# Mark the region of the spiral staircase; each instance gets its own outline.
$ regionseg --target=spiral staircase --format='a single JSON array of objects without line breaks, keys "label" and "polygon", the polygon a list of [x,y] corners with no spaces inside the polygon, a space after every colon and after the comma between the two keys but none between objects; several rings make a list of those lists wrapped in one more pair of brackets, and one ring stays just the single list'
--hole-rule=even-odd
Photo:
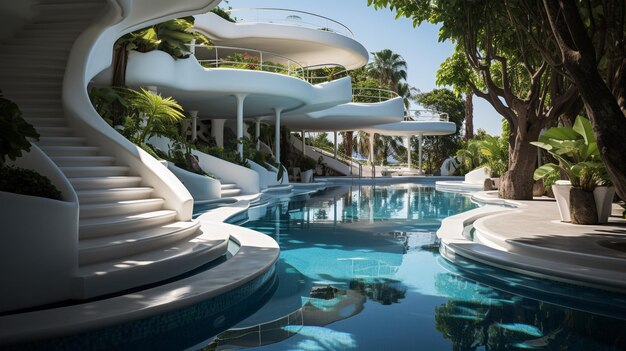
[{"label": "spiral staircase", "polygon": [[229,237],[228,233],[207,235],[199,222],[180,220],[178,208],[168,208],[164,199],[154,195],[155,191],[141,175],[133,172],[130,166],[91,142],[89,138],[71,124],[65,114],[62,99],[62,90],[67,62],[74,43],[81,33],[100,15],[107,5],[107,0],[38,0],[32,6],[34,19],[12,38],[0,43],[0,88],[7,97],[18,104],[26,121],[32,124],[40,135],[37,144],[66,176],[79,198],[79,244],[76,298],[91,298],[161,281],[184,273],[219,258],[226,253]]}]

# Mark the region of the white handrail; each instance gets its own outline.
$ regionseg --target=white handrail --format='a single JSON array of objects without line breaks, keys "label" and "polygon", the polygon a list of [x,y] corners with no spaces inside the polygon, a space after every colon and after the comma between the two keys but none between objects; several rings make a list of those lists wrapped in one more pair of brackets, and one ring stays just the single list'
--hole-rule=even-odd
[{"label": "white handrail", "polygon": [[[304,65],[288,57],[271,52],[249,48],[198,44],[190,44],[190,51],[193,51],[198,61],[205,66],[213,67],[217,68],[226,65],[245,65],[244,69],[267,71],[292,76],[292,72],[296,73],[296,77],[306,81]],[[237,54],[241,54],[241,60],[228,59]],[[276,62],[267,60],[268,57],[277,59],[285,63]],[[207,59],[202,59],[203,56],[209,57],[209,55],[215,58]],[[203,54],[203,51],[208,52],[208,54]]]},{"label": "white handrail", "polygon": [[[256,13],[255,19],[251,20],[243,20],[239,18],[234,18],[238,22],[261,23],[271,23],[276,24],[297,26],[332,32],[353,38],[354,34],[347,26],[337,21],[327,17],[304,11],[279,8],[241,8],[226,10],[230,14],[255,11]],[[283,18],[275,17],[264,17],[259,16],[259,12],[272,12],[291,13],[291,15],[287,15]],[[312,17],[315,22],[303,21],[299,15],[306,15]],[[323,23],[319,23],[321,19]]]},{"label": "white handrail", "polygon": [[[377,88],[361,87],[354,87],[353,90],[353,102],[363,102],[357,100],[368,100],[364,102],[369,102],[373,100],[380,102],[387,101],[399,97],[399,94],[391,90]],[[363,94],[363,92],[369,92],[369,94]]]},{"label": "white handrail", "polygon": [[449,121],[449,117],[448,113],[438,111],[434,110],[405,110],[405,116],[404,120],[407,121],[445,121],[445,122]]}]

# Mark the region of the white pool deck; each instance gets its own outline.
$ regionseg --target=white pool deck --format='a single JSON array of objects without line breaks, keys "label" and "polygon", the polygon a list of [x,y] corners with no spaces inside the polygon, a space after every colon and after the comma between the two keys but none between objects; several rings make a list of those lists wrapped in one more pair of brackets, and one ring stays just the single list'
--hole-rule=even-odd
[{"label": "white pool deck", "polygon": [[[496,192],[478,192],[473,195],[474,199],[487,205],[445,219],[437,233],[441,240],[441,252],[443,256],[453,261],[456,255],[503,269],[533,276],[585,286],[626,293],[626,220],[621,218],[622,208],[614,204],[613,211],[608,223],[601,225],[577,225],[561,222],[556,204],[553,199],[539,198],[532,201],[504,201],[497,198]],[[471,224],[473,228],[473,239],[465,237]],[[500,206],[505,204],[509,207]]]}]

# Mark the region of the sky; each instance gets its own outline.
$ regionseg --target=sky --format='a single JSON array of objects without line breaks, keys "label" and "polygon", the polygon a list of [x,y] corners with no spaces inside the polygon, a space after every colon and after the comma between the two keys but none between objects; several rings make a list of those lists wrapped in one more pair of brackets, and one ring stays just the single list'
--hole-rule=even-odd
[{"label": "sky", "polygon": [[[354,38],[358,41],[370,52],[389,49],[401,55],[407,63],[408,83],[422,92],[427,92],[437,88],[436,81],[436,73],[440,65],[453,51],[453,46],[450,42],[438,43],[438,27],[430,24],[422,24],[419,28],[414,28],[410,19],[402,18],[395,20],[395,12],[385,9],[376,11],[373,7],[367,7],[367,0],[230,0],[229,4],[221,3],[221,7],[246,8],[257,8],[261,7],[290,9],[309,12],[328,17],[345,25],[354,33]],[[481,128],[492,134],[499,135],[501,131],[501,119],[498,113],[484,100],[474,96],[474,130]]]}]

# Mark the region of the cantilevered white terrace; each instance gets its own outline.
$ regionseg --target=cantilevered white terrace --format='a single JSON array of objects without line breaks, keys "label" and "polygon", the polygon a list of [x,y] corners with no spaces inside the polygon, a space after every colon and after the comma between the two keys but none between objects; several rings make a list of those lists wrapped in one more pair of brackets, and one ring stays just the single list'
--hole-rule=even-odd
[{"label": "cantilevered white terrace", "polygon": [[231,14],[237,18],[237,23],[230,22],[212,13],[195,16],[195,29],[210,38],[214,44],[220,46],[240,47],[267,51],[289,57],[307,67],[319,67],[338,65],[350,70],[362,67],[368,62],[368,52],[359,42],[355,40],[352,31],[344,25],[329,18],[306,12],[286,9],[259,8],[261,9],[237,9],[231,10]]}]

